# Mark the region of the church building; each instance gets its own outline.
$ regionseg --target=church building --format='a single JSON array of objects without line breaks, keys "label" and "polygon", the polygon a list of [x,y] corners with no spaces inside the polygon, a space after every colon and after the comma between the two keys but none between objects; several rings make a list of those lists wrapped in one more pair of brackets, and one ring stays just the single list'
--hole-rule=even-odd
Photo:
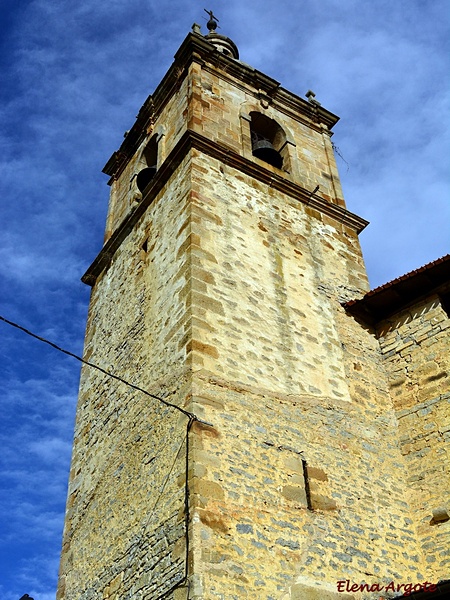
[{"label": "church building", "polygon": [[450,514],[448,440],[450,436],[450,255],[370,292],[358,235],[369,223],[346,209],[330,137],[338,117],[318,103],[311,91],[303,99],[241,60],[234,41],[216,32],[217,22],[211,12],[206,36],[196,24],[176,52],[174,62],[105,166],[111,188],[104,246],[82,279],[92,288],[84,352],[84,364],[81,377],[57,598],[61,600],[369,600],[399,597],[444,598],[450,566]]}]

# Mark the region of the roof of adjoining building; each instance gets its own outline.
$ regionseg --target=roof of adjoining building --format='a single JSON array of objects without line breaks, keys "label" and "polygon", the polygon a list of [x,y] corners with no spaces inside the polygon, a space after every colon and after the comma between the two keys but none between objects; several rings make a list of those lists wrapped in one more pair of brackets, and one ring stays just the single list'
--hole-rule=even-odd
[{"label": "roof of adjoining building", "polygon": [[445,284],[450,284],[450,253],[440,258],[406,274],[368,292],[363,298],[347,302],[343,306],[352,315],[372,324],[376,323],[407,306],[424,296],[436,290]]}]

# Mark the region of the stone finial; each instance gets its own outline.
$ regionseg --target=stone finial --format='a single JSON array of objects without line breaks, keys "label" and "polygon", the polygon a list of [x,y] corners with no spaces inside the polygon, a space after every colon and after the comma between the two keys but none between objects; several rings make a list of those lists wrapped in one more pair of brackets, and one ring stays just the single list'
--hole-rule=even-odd
[{"label": "stone finial", "polygon": [[199,35],[203,35],[201,33],[201,26],[199,24],[195,23],[192,26],[192,32]]},{"label": "stone finial", "polygon": [[221,54],[235,59],[239,59],[239,53],[237,47],[231,39],[216,32],[218,25],[218,18],[213,13],[213,11],[203,10],[209,15],[209,19],[207,23],[208,33],[205,37]]},{"label": "stone finial", "polygon": [[207,23],[207,28],[209,32],[215,32],[218,26],[218,18],[214,16],[213,11],[209,11],[205,9],[203,10],[209,15],[209,19]]},{"label": "stone finial", "polygon": [[308,100],[311,103],[320,106],[321,104],[316,100],[315,99],[316,95],[312,90],[308,90],[308,91],[305,95],[305,96]]}]

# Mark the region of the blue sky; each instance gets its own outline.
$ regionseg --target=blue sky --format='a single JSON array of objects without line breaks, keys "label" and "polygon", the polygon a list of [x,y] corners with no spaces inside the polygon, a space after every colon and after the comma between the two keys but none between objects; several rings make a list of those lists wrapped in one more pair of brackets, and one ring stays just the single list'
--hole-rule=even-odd
[{"label": "blue sky", "polygon": [[[0,21],[0,185],[2,234],[0,238],[0,314],[81,355],[89,290],[79,279],[101,248],[108,197],[107,177],[100,172],[112,152],[117,149],[148,94],[152,92],[172,62],[172,58],[194,21],[200,23],[206,34],[204,7],[213,9],[221,21],[219,32],[230,36],[238,46],[242,60],[269,75],[301,97],[311,88],[324,106],[341,117],[333,138],[346,162],[337,159],[348,208],[372,223],[360,237],[372,288],[448,253],[450,224],[449,205],[449,9],[447,0],[344,0],[326,0],[310,2],[213,0],[209,3],[145,0],[83,0],[3,0]],[[79,364],[0,322],[1,381],[0,480],[0,597],[4,600],[17,600],[26,592],[38,600],[54,599],[79,372]]]}]

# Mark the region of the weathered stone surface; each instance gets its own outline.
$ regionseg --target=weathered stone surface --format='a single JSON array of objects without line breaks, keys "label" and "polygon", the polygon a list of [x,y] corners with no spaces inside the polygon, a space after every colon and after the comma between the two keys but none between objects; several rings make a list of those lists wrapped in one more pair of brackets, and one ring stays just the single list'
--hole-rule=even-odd
[{"label": "weathered stone surface", "polygon": [[435,564],[435,557],[450,545],[450,522],[435,525],[432,512],[442,506],[449,505],[450,465],[447,454],[448,441],[444,435],[446,426],[450,421],[450,321],[437,294],[418,302],[407,310],[402,311],[379,325],[380,342],[391,387],[391,392],[398,419],[399,442],[406,468],[406,481],[408,485],[413,518],[417,526],[420,544],[427,561],[427,577],[436,580],[446,577],[441,565]]},{"label": "weathered stone surface", "polygon": [[294,501],[306,507],[308,506],[305,487],[293,486],[289,485],[282,488],[282,494],[286,499]]},{"label": "weathered stone surface", "polygon": [[292,600],[355,600],[355,596],[350,594],[330,591],[318,586],[318,587],[307,586],[302,584],[292,586],[290,598]]},{"label": "weathered stone surface", "polygon": [[[81,378],[58,596],[59,600],[115,599],[119,600],[194,599],[326,599],[352,597],[332,592],[338,579],[366,580],[368,572],[380,580],[414,581],[445,576],[445,523],[430,525],[432,509],[444,505],[441,483],[446,472],[443,441],[449,430],[448,397],[442,391],[450,371],[444,346],[449,320],[437,304],[380,325],[380,340],[346,313],[341,303],[367,291],[368,285],[355,227],[345,209],[327,127],[296,97],[283,90],[262,108],[259,74],[247,75],[248,67],[204,50],[201,61],[198,54],[156,93],[157,110],[140,146],[112,183],[106,238],[126,223],[133,223],[93,286],[84,355],[104,369],[197,416],[187,435],[188,418],[176,409],[85,366]],[[258,112],[282,124],[289,136],[285,151],[289,169],[283,171],[251,156],[249,113]],[[158,167],[174,170],[134,221],[127,221],[136,209],[135,175],[141,168],[145,146],[155,131],[162,131],[158,149]],[[188,130],[212,143],[190,147],[170,166],[166,159]],[[311,191],[320,183],[322,208],[292,194],[292,186]],[[316,585],[302,584],[299,574]],[[436,562],[424,560],[435,552]]]},{"label": "weathered stone surface", "polygon": [[328,481],[328,478],[325,472],[321,469],[314,467],[308,466],[307,469],[307,475],[309,478],[321,481]]}]

